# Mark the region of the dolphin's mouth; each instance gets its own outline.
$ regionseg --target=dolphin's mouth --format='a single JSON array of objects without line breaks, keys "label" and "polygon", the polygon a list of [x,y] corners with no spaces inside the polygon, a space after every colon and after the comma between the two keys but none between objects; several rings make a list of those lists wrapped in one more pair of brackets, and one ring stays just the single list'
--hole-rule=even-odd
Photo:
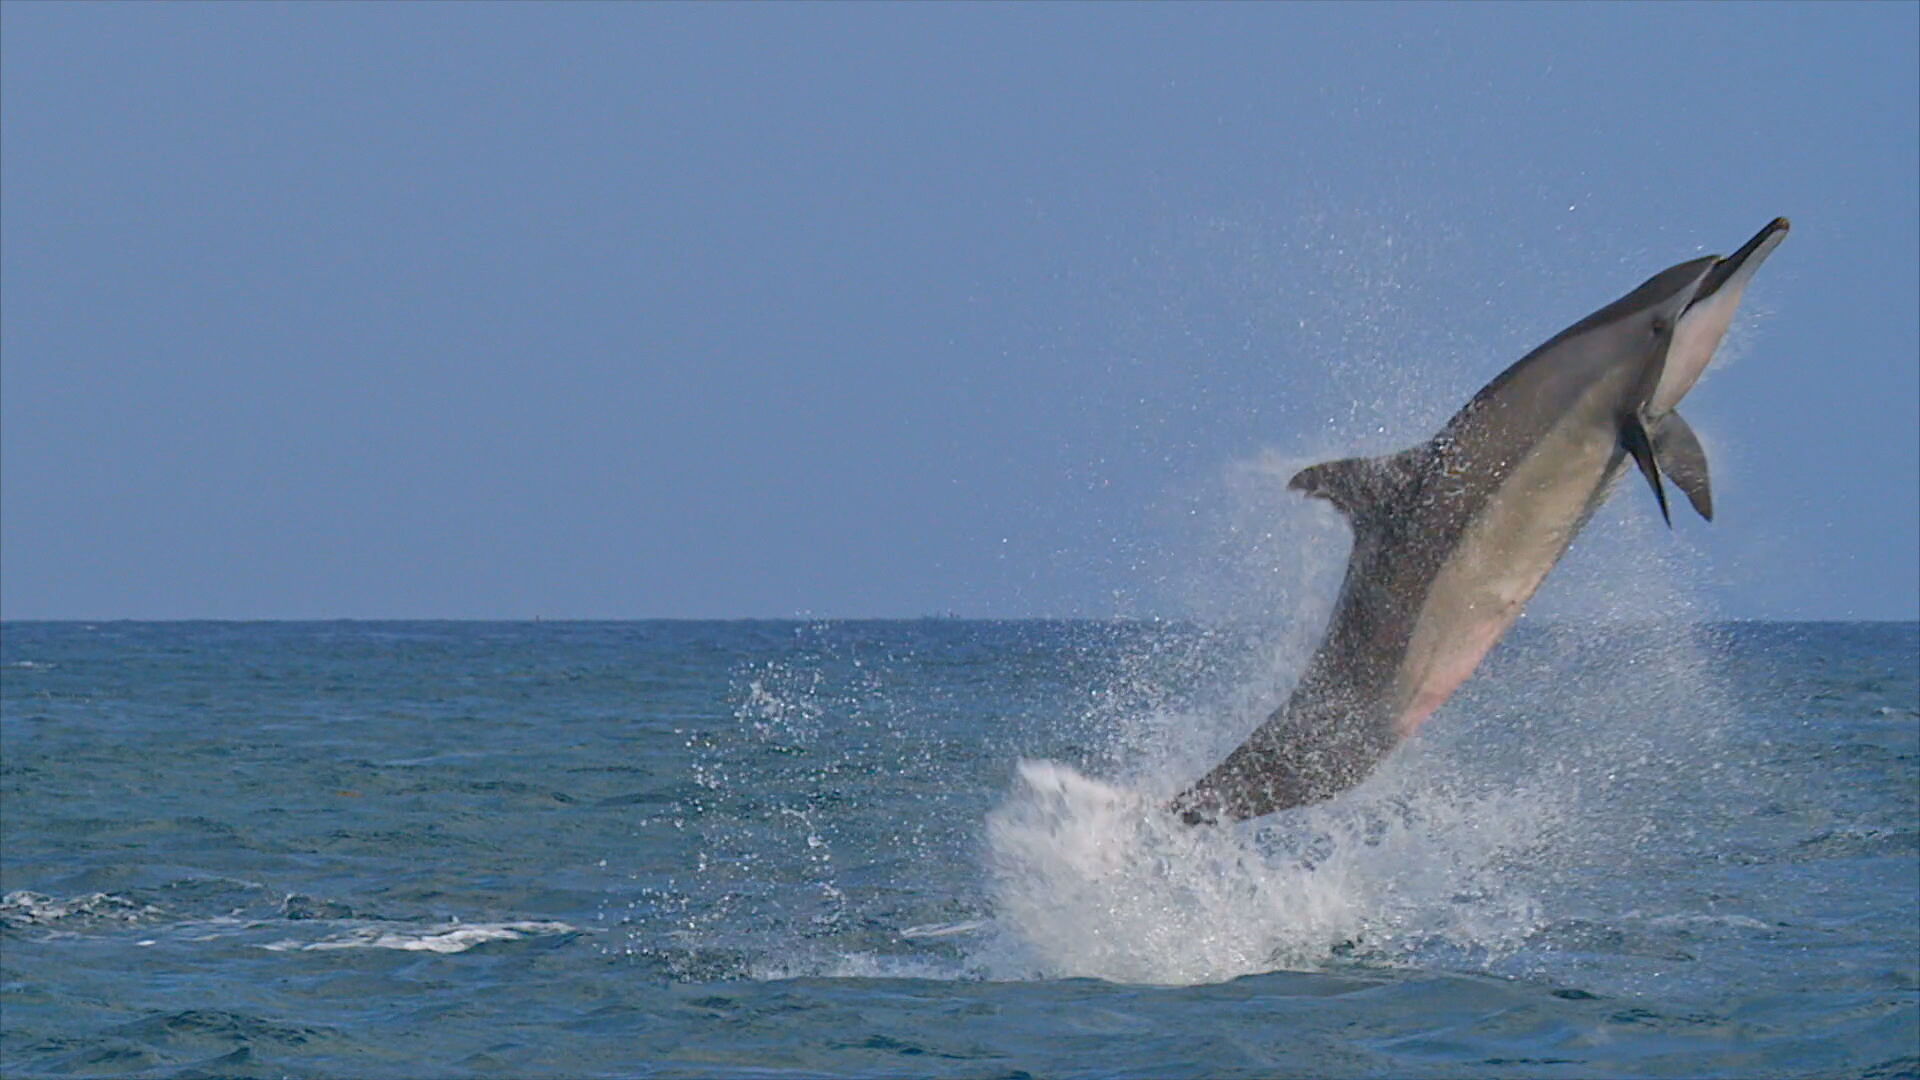
[{"label": "dolphin's mouth", "polygon": [[1732,255],[1720,259],[1709,271],[1696,290],[1688,308],[1701,304],[1731,282],[1744,283],[1785,236],[1791,225],[1786,217],[1777,217],[1761,229],[1745,244]]}]

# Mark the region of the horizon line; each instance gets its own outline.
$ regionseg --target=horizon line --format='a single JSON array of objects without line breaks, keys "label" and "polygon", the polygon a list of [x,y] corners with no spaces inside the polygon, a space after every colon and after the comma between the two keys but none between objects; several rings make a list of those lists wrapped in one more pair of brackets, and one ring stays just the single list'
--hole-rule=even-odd
[{"label": "horizon line", "polygon": [[[242,617],[198,616],[143,617],[131,616],[89,617],[0,617],[0,625],[131,623],[171,624],[206,623],[229,624],[411,623],[540,624],[631,623],[884,623],[913,622],[996,623],[1169,623],[1220,624],[1253,623],[1279,620],[1159,615],[1049,615],[983,616],[948,614],[826,616],[794,615],[656,616],[290,616]],[[1920,613],[1910,617],[1759,616],[1692,619],[1632,618],[1534,618],[1517,625],[1637,625],[1682,623],[1689,625],[1747,623],[1920,624]]]}]

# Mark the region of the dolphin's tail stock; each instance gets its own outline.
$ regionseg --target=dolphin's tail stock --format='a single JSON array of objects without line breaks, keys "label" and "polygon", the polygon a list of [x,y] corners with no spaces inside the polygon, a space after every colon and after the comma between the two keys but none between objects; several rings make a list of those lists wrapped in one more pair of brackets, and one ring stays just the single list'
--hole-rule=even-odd
[{"label": "dolphin's tail stock", "polygon": [[1214,824],[1221,820],[1241,820],[1324,800],[1359,784],[1388,755],[1397,741],[1389,725],[1356,721],[1350,710],[1332,708],[1304,709],[1298,693],[1213,770],[1171,802],[1168,809],[1189,825]]}]

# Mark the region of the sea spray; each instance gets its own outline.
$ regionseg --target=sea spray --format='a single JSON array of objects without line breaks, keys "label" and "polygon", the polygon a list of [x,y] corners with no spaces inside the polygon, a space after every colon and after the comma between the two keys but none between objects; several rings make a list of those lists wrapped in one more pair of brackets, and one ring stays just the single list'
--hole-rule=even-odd
[{"label": "sea spray", "polygon": [[[1247,431],[1297,433],[1289,445],[1199,467],[1150,509],[1181,523],[1168,538],[1131,537],[1124,590],[1178,619],[1038,626],[983,651],[959,622],[915,627],[916,653],[860,651],[845,623],[804,626],[779,662],[736,670],[733,722],[700,735],[685,835],[699,859],[697,872],[658,887],[686,910],[684,943],[698,970],[835,974],[937,952],[951,974],[997,978],[1077,973],[1144,982],[1191,982],[1348,960],[1495,967],[1548,921],[1584,911],[1593,876],[1628,864],[1669,826],[1672,787],[1719,784],[1714,735],[1728,711],[1686,569],[1691,521],[1670,533],[1639,499],[1615,499],[1599,515],[1486,666],[1363,786],[1327,803],[1236,826],[1188,831],[1159,810],[1166,799],[1217,761],[1284,700],[1320,636],[1345,566],[1350,536],[1337,512],[1285,489],[1297,469],[1329,458],[1394,451],[1429,437],[1451,408],[1557,319],[1559,262],[1537,259],[1486,308],[1483,284],[1448,280],[1446,252],[1466,237],[1353,214],[1285,221],[1209,221],[1200,250],[1141,287],[1205,300],[1183,315],[1149,303],[1128,355],[1168,357],[1179,369],[1169,398],[1115,403],[1091,387],[1086,406],[1137,434],[1141,469],[1198,461],[1186,413]],[[1244,331],[1233,363],[1189,363],[1159,347],[1185,340],[1183,319],[1219,316]],[[895,902],[949,871],[959,880],[942,906]]]},{"label": "sea spray", "polygon": [[1123,668],[1128,694],[1113,697],[1104,719],[1110,751],[1098,781],[1056,763],[1026,762],[985,828],[996,916],[1016,955],[1036,973],[1162,983],[1210,981],[1279,968],[1315,968],[1345,958],[1407,963],[1437,956],[1495,969],[1550,918],[1582,910],[1581,883],[1597,868],[1629,861],[1664,829],[1662,787],[1714,779],[1717,733],[1730,709],[1683,565],[1670,536],[1615,503],[1597,521],[1622,543],[1578,545],[1541,605],[1556,618],[1523,622],[1461,694],[1361,787],[1329,802],[1237,826],[1188,829],[1163,810],[1166,799],[1244,737],[1288,692],[1316,638],[1349,542],[1335,516],[1284,491],[1285,478],[1310,459],[1266,453],[1226,468],[1205,521],[1218,532],[1204,573],[1192,578],[1216,623],[1137,640]]},{"label": "sea spray", "polygon": [[[678,924],[672,936],[633,938],[628,947],[678,979],[873,974],[1002,979],[1075,975],[1158,984],[1208,982],[1277,969],[1314,969],[1360,962],[1530,974],[1556,966],[1541,947],[1543,927],[1603,923],[1591,902],[1598,876],[1647,869],[1642,852],[1672,839],[1673,789],[1715,790],[1732,779],[1719,770],[1715,732],[1726,714],[1711,634],[1697,625],[1679,555],[1659,551],[1666,532],[1613,505],[1602,518],[1624,542],[1578,546],[1545,598],[1553,620],[1525,619],[1451,702],[1360,787],[1326,803],[1235,826],[1190,830],[1162,812],[1164,802],[1282,701],[1315,639],[1347,538],[1314,504],[1275,497],[1288,463],[1264,456],[1230,470],[1231,485],[1269,514],[1266,554],[1219,573],[1222,619],[1049,624],[811,624],[790,629],[786,645],[735,671],[729,722],[689,732],[690,781],[673,813],[688,857],[674,878],[649,880],[628,916],[638,925]],[[1257,524],[1260,515],[1227,507],[1218,520]]]},{"label": "sea spray", "polygon": [[[995,922],[1006,939],[995,969],[1049,977],[1084,976],[1145,983],[1209,982],[1278,969],[1309,970],[1341,963],[1431,964],[1526,974],[1554,968],[1539,955],[1539,935],[1548,925],[1603,917],[1590,906],[1594,875],[1653,870],[1654,852],[1672,849],[1674,790],[1723,789],[1725,799],[1749,798],[1719,764],[1720,730],[1731,710],[1713,668],[1712,630],[1669,619],[1638,623],[1576,622],[1521,626],[1463,693],[1362,785],[1331,800],[1241,824],[1191,828],[1166,813],[1165,802],[1188,776],[1173,757],[1130,761],[1097,780],[1053,762],[1022,762],[1005,800],[986,819],[986,844]],[[1142,714],[1169,733],[1185,722],[1212,742],[1225,714],[1165,709]],[[1678,590],[1658,573],[1652,582],[1618,590],[1633,602]],[[1274,673],[1245,660],[1224,663],[1271,686]]]},{"label": "sea spray", "polygon": [[1392,963],[1434,938],[1494,949],[1515,945],[1537,926],[1537,903],[1507,872],[1512,861],[1531,849],[1554,820],[1554,803],[1529,792],[1464,798],[1410,774],[1391,779],[1375,801],[1336,800],[1267,825],[1191,828],[1179,823],[1157,800],[1082,775],[1064,764],[1028,761],[1020,764],[1013,792],[987,819],[997,916],[1036,975],[1164,984],[1214,982],[1269,970],[1316,968],[1343,954]]}]

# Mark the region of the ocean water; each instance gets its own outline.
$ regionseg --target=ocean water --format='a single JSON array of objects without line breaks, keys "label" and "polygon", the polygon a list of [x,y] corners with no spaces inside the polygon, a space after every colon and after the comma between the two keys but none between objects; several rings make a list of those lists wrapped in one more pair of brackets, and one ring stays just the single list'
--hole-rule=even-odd
[{"label": "ocean water", "polygon": [[0,1072],[7,1076],[453,1077],[1920,1076],[1920,625],[1524,622],[1467,687],[1365,785],[1329,803],[1227,828],[1182,829],[1155,807],[1234,743],[1285,691],[1307,640],[1300,628],[1235,622],[9,623],[1,629]]}]

